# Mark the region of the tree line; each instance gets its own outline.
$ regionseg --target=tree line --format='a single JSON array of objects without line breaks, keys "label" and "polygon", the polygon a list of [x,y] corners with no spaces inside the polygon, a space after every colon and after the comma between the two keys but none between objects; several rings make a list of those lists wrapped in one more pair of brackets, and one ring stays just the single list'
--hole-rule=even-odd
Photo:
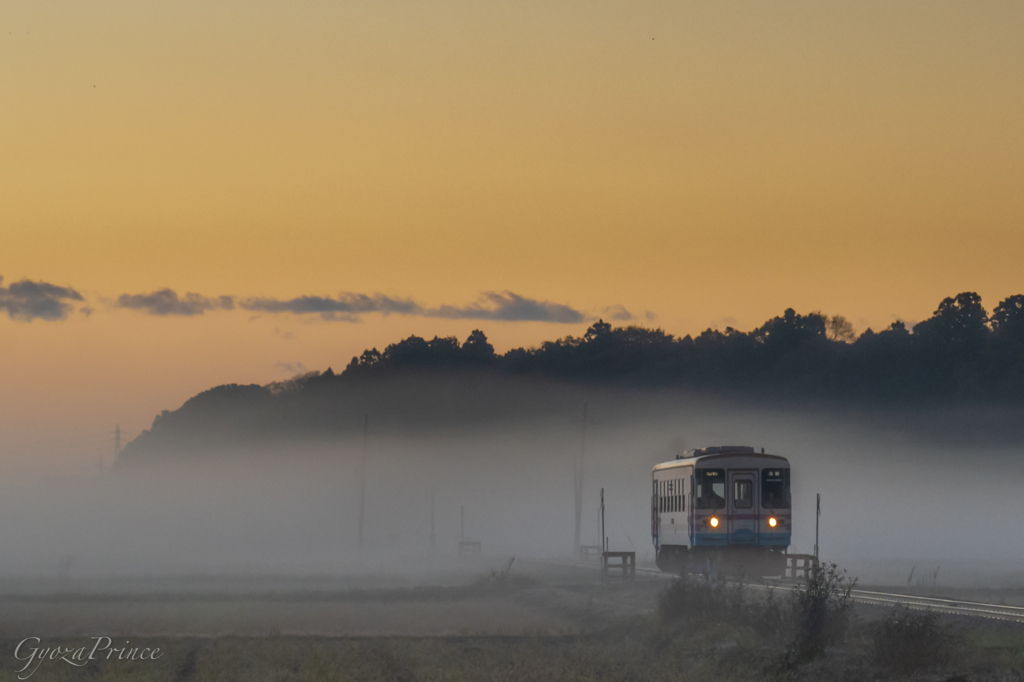
[{"label": "tree line", "polygon": [[528,349],[520,347],[498,355],[481,330],[473,331],[463,344],[454,337],[436,337],[430,341],[413,335],[380,351],[371,349],[354,358],[341,373],[312,374],[275,386],[278,391],[302,390],[305,385],[372,379],[411,373],[486,369],[502,373],[572,381],[652,387],[674,387],[786,397],[891,403],[969,401],[1020,402],[1024,397],[1024,294],[1007,297],[989,315],[977,293],[967,292],[943,299],[931,317],[909,328],[901,321],[877,332],[869,328],[858,336],[845,318],[813,312],[802,315],[790,309],[751,331],[708,329],[696,336],[676,337],[661,330],[632,325],[616,327],[599,319],[581,337],[569,336]]},{"label": "tree line", "polygon": [[[455,337],[409,337],[379,351],[372,348],[353,358],[343,372],[313,372],[266,386],[233,384],[214,387],[189,399],[176,411],[163,411],[148,429],[125,447],[123,460],[161,452],[214,452],[225,446],[269,442],[280,437],[334,433],[354,429],[356,421],[342,417],[373,411],[378,421],[390,419],[395,425],[481,423],[512,411],[523,415],[557,409],[545,380],[574,385],[685,389],[720,397],[799,404],[830,404],[917,410],[928,406],[978,404],[1024,405],[1024,295],[1009,296],[989,314],[976,293],[968,292],[944,299],[931,317],[909,328],[899,321],[878,332],[869,329],[857,336],[846,319],[814,312],[802,315],[790,309],[751,331],[709,329],[696,336],[676,337],[659,329],[594,322],[581,337],[569,336],[529,349],[517,348],[498,355],[482,331],[476,330],[461,344]],[[534,384],[543,390],[534,394],[522,390]]]}]

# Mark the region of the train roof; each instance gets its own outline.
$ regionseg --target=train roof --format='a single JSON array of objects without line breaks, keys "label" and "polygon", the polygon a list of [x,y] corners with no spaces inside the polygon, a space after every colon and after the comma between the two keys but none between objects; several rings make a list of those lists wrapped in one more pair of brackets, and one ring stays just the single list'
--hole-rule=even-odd
[{"label": "train roof", "polygon": [[667,469],[686,466],[694,466],[699,462],[734,457],[752,458],[788,462],[785,457],[769,454],[756,452],[754,448],[749,446],[713,446],[691,450],[687,450],[681,455],[677,456],[675,460],[661,463],[654,466],[654,470]]}]

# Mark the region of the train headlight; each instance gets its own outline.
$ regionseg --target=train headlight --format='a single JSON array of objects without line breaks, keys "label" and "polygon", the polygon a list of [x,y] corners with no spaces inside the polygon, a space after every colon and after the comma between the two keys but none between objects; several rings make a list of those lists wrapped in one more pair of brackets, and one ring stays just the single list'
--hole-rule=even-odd
[{"label": "train headlight", "polygon": [[719,519],[718,521],[717,517],[712,517],[710,520],[710,524],[713,528],[717,528],[719,524]]},{"label": "train headlight", "polygon": [[770,517],[768,521],[769,526],[773,528],[777,527],[777,519],[774,517]]}]

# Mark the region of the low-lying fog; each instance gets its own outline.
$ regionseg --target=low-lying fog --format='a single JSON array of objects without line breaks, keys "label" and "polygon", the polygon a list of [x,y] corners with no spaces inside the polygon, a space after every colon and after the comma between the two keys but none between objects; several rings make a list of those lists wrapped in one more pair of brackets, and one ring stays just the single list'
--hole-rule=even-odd
[{"label": "low-lying fog", "polygon": [[50,475],[0,480],[0,576],[7,578],[80,578],[193,575],[324,575],[363,572],[417,573],[453,561],[459,536],[480,541],[486,556],[568,557],[574,535],[573,458],[581,449],[582,401],[589,399],[582,543],[598,544],[598,490],[605,488],[608,535],[612,549],[635,549],[640,562],[653,560],[650,532],[651,466],[687,448],[719,444],[745,444],[790,458],[793,469],[794,539],[790,552],[810,552],[814,543],[815,493],[822,495],[821,556],[848,568],[864,582],[902,583],[912,566],[921,574],[941,566],[939,584],[1024,584],[1024,570],[1013,573],[1024,557],[1024,459],[1021,444],[975,443],[893,426],[894,421],[832,412],[719,406],[673,394],[592,392],[568,392],[564,407],[543,417],[497,422],[489,427],[397,430],[371,415],[367,452],[364,550],[357,550],[358,468],[363,449],[362,435],[268,445],[262,451],[150,466],[118,467],[80,477]]}]

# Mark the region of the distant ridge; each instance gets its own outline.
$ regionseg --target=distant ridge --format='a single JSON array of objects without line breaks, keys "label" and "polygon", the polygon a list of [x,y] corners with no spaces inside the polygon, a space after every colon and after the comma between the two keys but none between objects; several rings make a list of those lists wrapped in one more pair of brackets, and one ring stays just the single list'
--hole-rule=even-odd
[{"label": "distant ridge", "polygon": [[1024,295],[1009,296],[988,315],[978,295],[968,292],[942,300],[933,316],[909,329],[900,321],[879,332],[868,329],[857,337],[845,318],[812,312],[803,316],[790,309],[750,332],[710,329],[695,337],[676,338],[660,330],[635,326],[615,327],[599,319],[580,337],[567,336],[532,349],[517,348],[498,355],[481,331],[473,331],[463,344],[453,337],[421,338],[413,335],[380,351],[367,349],[338,374],[330,368],[267,385],[224,385],[202,392],[173,412],[165,410],[124,452],[127,459],[178,449],[236,445],[268,438],[331,434],[344,429],[339,414],[360,414],[371,405],[405,423],[466,425],[498,420],[510,414],[543,416],[555,398],[543,386],[556,384],[610,388],[674,389],[757,402],[915,410],[970,405],[1024,407]]}]

